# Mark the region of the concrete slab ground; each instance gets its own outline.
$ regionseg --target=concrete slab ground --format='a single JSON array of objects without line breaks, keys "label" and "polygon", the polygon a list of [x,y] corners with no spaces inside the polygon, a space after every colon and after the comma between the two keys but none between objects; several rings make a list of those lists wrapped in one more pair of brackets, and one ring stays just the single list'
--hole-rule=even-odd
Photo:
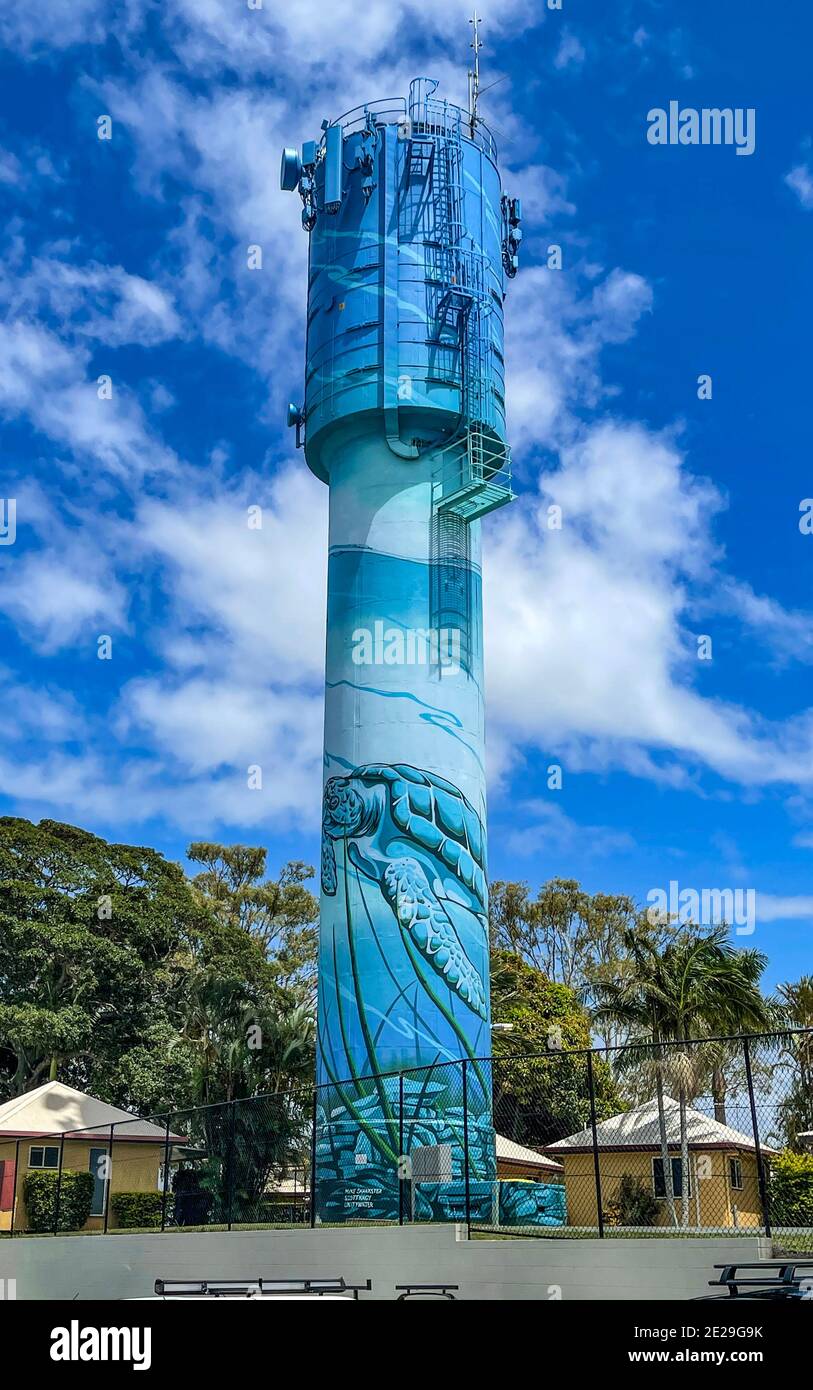
[{"label": "concrete slab ground", "polygon": [[470,1300],[686,1300],[706,1293],[716,1263],[771,1258],[770,1244],[760,1237],[723,1238],[569,1239],[553,1238],[467,1239],[465,1227],[441,1224],[399,1228],[385,1227],[183,1233],[17,1237],[0,1241],[0,1279],[15,1279],[17,1299],[126,1299],[150,1296],[156,1278],[288,1278],[344,1276],[349,1282],[373,1281],[372,1299],[392,1300],[396,1284],[446,1281],[460,1285],[458,1298]]}]

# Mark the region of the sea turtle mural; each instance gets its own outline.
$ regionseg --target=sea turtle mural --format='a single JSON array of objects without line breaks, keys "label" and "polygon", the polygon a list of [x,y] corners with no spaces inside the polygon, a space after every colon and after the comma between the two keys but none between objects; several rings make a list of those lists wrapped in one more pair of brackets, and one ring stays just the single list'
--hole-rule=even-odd
[{"label": "sea turtle mural", "polygon": [[488,991],[481,974],[468,955],[454,921],[457,910],[473,915],[485,935],[487,928],[487,896],[484,834],[479,816],[460,790],[447,780],[411,766],[370,764],[329,779],[324,789],[321,879],[324,893],[334,895],[337,888],[335,841],[346,841],[349,860],[360,873],[378,885],[402,929],[429,965],[476,1015],[488,1021]]}]

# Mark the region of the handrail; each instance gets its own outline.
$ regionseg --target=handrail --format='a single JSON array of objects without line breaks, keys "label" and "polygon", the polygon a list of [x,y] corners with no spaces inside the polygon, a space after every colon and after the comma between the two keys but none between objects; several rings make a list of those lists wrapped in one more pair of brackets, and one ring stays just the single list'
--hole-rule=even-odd
[{"label": "handrail", "polygon": [[[377,99],[349,109],[329,123],[342,126],[346,135],[366,127],[369,116],[374,116],[376,124],[397,124],[409,117],[413,129],[420,134],[449,134],[449,118],[462,138],[468,140],[483,151],[496,163],[498,155],[496,140],[486,124],[479,116],[472,122],[471,114],[464,108],[425,93],[412,105],[403,97]],[[421,83],[431,79],[415,79]]]}]

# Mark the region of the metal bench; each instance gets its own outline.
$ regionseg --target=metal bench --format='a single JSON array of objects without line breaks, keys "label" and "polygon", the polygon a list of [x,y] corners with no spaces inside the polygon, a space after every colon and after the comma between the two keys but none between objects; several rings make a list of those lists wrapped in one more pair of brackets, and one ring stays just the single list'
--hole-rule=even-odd
[{"label": "metal bench", "polygon": [[[713,1266],[721,1272],[717,1279],[709,1280],[710,1286],[727,1288],[727,1294],[705,1295],[705,1299],[730,1297],[735,1298],[788,1299],[798,1297],[813,1296],[813,1260],[790,1259],[773,1261],[739,1262]],[[811,1296],[807,1294],[802,1284],[810,1284]],[[757,1271],[756,1276],[748,1271]]]},{"label": "metal bench", "polygon": [[404,1301],[413,1298],[434,1298],[445,1299],[449,1301],[456,1301],[452,1290],[459,1291],[459,1285],[447,1283],[437,1284],[421,1284],[411,1283],[406,1285],[396,1285],[395,1289],[398,1294],[397,1301]]},{"label": "metal bench", "polygon": [[358,1301],[359,1291],[370,1291],[372,1287],[370,1278],[360,1284],[349,1283],[342,1277],[289,1279],[266,1279],[261,1277],[252,1280],[208,1279],[192,1280],[156,1279],[154,1287],[157,1296],[167,1298],[260,1298],[283,1297],[292,1294],[303,1294],[318,1297],[330,1294],[350,1294],[353,1300]]}]

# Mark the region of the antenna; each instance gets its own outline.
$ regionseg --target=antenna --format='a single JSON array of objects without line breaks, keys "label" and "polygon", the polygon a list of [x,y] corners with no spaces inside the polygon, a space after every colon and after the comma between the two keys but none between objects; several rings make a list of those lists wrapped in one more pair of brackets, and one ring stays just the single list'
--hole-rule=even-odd
[{"label": "antenna", "polygon": [[477,109],[480,91],[479,51],[482,47],[482,43],[479,38],[479,25],[481,21],[475,9],[473,16],[469,21],[473,28],[473,40],[470,45],[474,52],[474,67],[468,74],[468,86],[470,125],[471,134],[474,135],[477,119]]}]

